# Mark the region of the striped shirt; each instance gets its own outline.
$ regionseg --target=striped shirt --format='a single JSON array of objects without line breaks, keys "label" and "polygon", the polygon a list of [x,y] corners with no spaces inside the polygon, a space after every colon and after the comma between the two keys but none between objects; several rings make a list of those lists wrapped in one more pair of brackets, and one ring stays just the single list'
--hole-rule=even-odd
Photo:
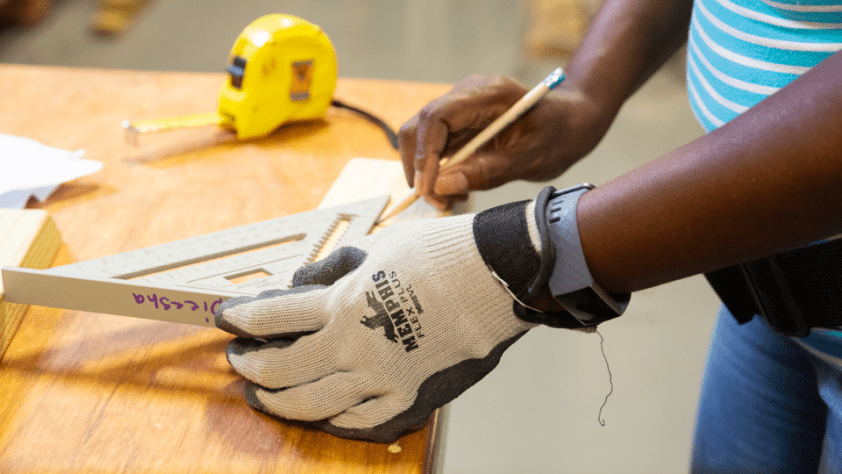
[{"label": "striped shirt", "polygon": [[[689,33],[687,59],[687,84],[690,103],[697,118],[707,132],[714,130],[780,89],[817,64],[842,48],[842,0],[695,0]],[[826,329],[814,329],[808,338],[795,339],[811,353],[842,370],[842,328]]]},{"label": "striped shirt", "polygon": [[775,92],[823,60],[842,48],[842,1],[814,0],[784,2],[767,0],[696,0],[689,32],[687,65],[688,91],[692,107],[698,119],[707,131],[715,129]]}]

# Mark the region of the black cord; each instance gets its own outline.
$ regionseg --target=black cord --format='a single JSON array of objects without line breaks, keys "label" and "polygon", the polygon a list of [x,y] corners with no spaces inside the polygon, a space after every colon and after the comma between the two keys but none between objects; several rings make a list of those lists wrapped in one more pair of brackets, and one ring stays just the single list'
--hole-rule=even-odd
[{"label": "black cord", "polygon": [[610,389],[602,405],[599,410],[598,416],[598,420],[601,426],[605,426],[605,422],[602,416],[602,412],[606,405],[607,405],[608,399],[612,394],[614,389],[612,375],[604,347],[604,339],[602,335],[596,327],[595,332],[600,336],[600,345],[601,351],[607,367]]},{"label": "black cord", "polygon": [[333,98],[331,105],[338,108],[343,108],[354,112],[361,115],[381,128],[385,133],[393,148],[397,150],[399,149],[398,138],[396,132],[392,130],[390,126],[381,119],[366,111],[356,107],[347,104]]}]

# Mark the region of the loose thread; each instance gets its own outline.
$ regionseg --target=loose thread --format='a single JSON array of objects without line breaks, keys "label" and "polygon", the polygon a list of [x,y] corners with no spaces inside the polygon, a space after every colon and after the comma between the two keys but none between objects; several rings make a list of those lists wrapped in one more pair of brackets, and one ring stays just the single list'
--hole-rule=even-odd
[{"label": "loose thread", "polygon": [[608,372],[610,389],[608,394],[607,394],[598,414],[598,421],[601,426],[605,427],[605,421],[603,420],[601,415],[603,410],[606,405],[609,398],[613,392],[613,385],[612,374],[610,368],[604,348],[604,339],[601,333],[596,328],[596,332],[600,338],[600,345],[602,354],[604,359],[606,363],[606,367]]}]

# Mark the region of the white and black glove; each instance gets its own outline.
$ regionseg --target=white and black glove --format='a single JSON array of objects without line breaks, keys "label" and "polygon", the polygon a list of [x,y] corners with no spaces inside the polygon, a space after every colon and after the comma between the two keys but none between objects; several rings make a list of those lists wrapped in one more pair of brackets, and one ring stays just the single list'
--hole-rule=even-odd
[{"label": "white and black glove", "polygon": [[[531,205],[524,201],[494,208],[479,214],[401,223],[363,240],[357,246],[340,248],[325,259],[297,270],[292,289],[267,291],[254,298],[233,298],[222,304],[216,315],[216,326],[238,336],[228,345],[227,358],[234,369],[248,379],[246,398],[255,409],[283,418],[308,422],[334,435],[391,443],[404,432],[422,427],[433,410],[451,401],[495,368],[503,352],[535,324],[513,314],[518,305],[511,294],[519,294],[535,278],[540,262],[540,244]],[[510,287],[503,286],[492,271]]]}]

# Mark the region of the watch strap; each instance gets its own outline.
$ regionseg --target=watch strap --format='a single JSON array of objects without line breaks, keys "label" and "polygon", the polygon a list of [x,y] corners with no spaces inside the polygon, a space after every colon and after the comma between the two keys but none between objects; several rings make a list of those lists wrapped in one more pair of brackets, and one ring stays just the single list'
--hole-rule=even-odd
[{"label": "watch strap", "polygon": [[555,255],[554,265],[548,283],[551,293],[562,306],[583,325],[592,326],[621,315],[625,310],[630,299],[630,293],[611,293],[601,287],[593,278],[586,262],[579,233],[577,215],[578,202],[581,196],[593,188],[591,184],[582,184],[560,191],[551,192],[546,209],[546,222],[549,239]]},{"label": "watch strap", "polygon": [[[616,295],[607,292],[595,283],[587,267],[579,238],[576,216],[576,207],[579,197],[594,186],[580,185],[560,191],[551,186],[545,187],[535,200],[534,217],[541,243],[539,253],[531,243],[526,213],[528,201],[514,202],[483,211],[474,216],[473,229],[474,239],[481,257],[493,274],[513,297],[513,312],[525,321],[557,328],[587,328],[622,314],[629,301],[629,294]],[[547,286],[566,312],[541,312],[529,306]]]}]

